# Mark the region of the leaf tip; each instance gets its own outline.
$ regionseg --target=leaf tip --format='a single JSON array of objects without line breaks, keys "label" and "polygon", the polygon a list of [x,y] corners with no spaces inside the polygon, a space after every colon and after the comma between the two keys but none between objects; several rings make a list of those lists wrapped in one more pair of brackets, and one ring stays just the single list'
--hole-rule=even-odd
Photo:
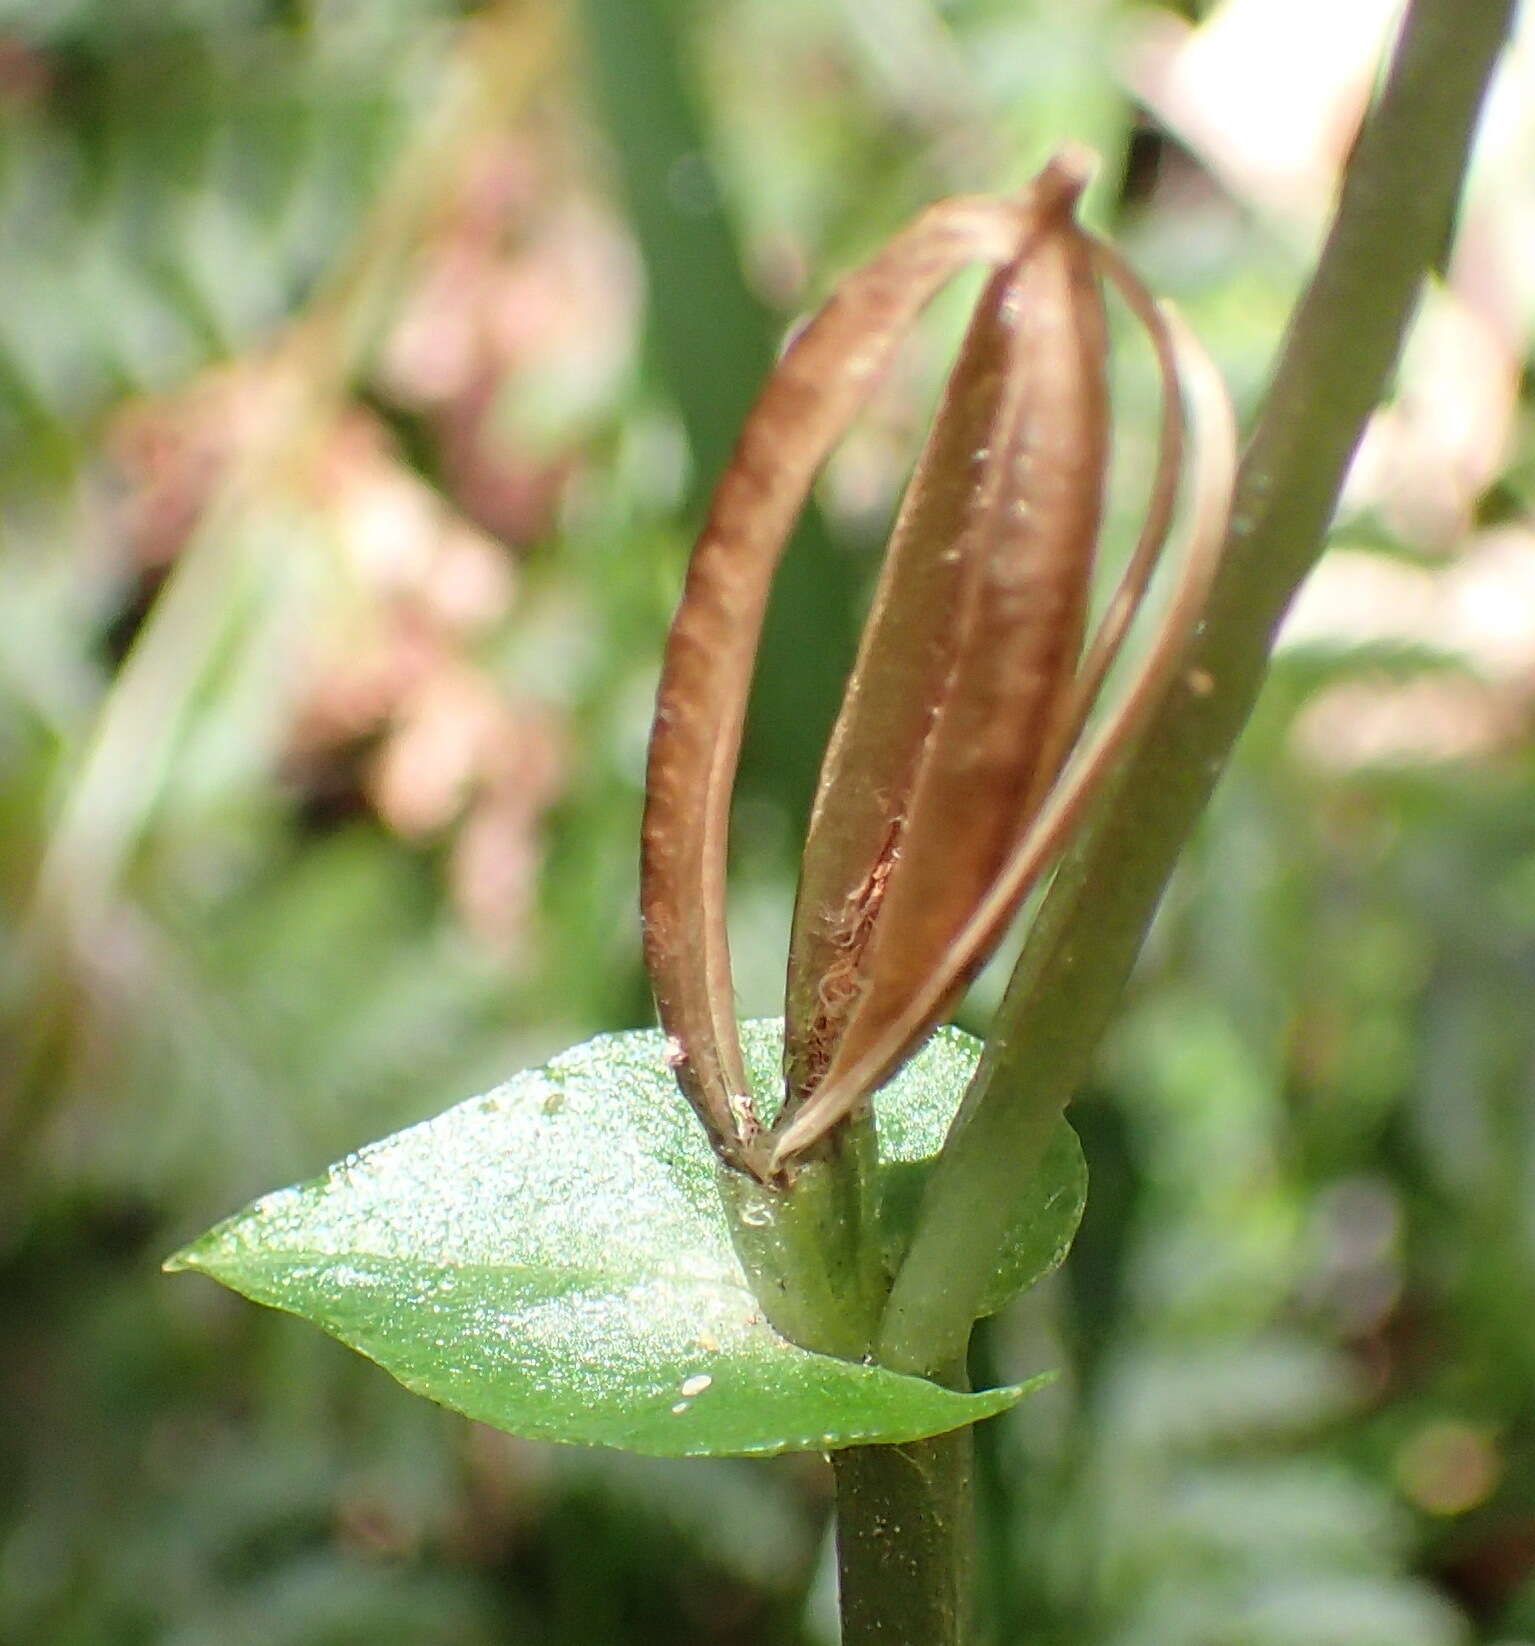
[{"label": "leaf tip", "polygon": [[221,1224],[203,1234],[166,1257],[161,1264],[161,1272],[166,1274],[192,1272],[204,1274],[216,1279],[222,1279],[218,1261],[219,1237],[225,1227]]}]

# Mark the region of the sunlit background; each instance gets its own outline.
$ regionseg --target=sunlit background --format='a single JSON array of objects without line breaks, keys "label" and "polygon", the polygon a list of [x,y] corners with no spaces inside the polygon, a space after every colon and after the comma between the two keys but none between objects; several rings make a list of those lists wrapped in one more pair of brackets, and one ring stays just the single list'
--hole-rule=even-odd
[{"label": "sunlit background", "polygon": [[[785,328],[847,267],[938,194],[1015,187],[1065,138],[1103,155],[1088,213],[1193,320],[1250,410],[1309,262],[1396,8],[1383,0],[1245,0],[1155,8],[1109,0],[523,0],[0,0],[0,1638],[9,1646],[588,1646],[595,1642],[826,1646],[835,1636],[819,1461],[669,1465],[513,1441],[424,1404],[316,1331],[157,1267],[162,1254],[247,1199],[595,1032],[649,1021],[634,905],[642,761],[659,646],[706,490]],[[1535,27],[1526,26],[1490,104],[1459,237],[1353,472],[1334,547],[1293,613],[1270,689],[1166,910],[1077,1119],[1094,1173],[1089,1218],[1067,1271],[982,1333],[977,1377],[1062,1369],[1053,1389],[981,1431],[984,1607],[996,1646],[1526,1646],[1535,1641],[1535,626]],[[871,568],[963,313],[964,290],[941,302],[826,475],[776,598],[736,814],[734,917],[743,1010],[776,1011],[797,836]],[[1116,541],[1145,463],[1149,374],[1126,358]],[[964,1020],[983,1029],[991,977]]]}]

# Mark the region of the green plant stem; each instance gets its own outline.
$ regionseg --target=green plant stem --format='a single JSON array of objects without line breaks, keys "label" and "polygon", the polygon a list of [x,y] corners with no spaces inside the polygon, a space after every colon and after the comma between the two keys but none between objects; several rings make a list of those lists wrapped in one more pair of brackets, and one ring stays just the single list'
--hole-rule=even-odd
[{"label": "green plant stem", "polygon": [[866,1111],[835,1130],[798,1170],[791,1190],[766,1186],[741,1173],[721,1168],[717,1176],[734,1244],[762,1310],[778,1332],[803,1348],[845,1359],[860,1360],[869,1350],[889,1287],[878,1236],[876,1186],[878,1151],[872,1118]]},{"label": "green plant stem", "polygon": [[1038,1162],[1052,1122],[1085,1076],[1169,877],[1258,694],[1275,630],[1291,597],[1318,555],[1352,453],[1399,351],[1424,275],[1446,246],[1480,103],[1514,11],[1514,0],[1413,0],[1380,98],[1365,123],[1344,177],[1340,202],[1314,277],[1295,312],[1239,474],[1226,560],[1183,680],[1170,692],[1116,787],[1060,872],[1027,944],[926,1194],[907,1256],[895,1280],[876,1349],[882,1364],[922,1373],[957,1359],[967,1341],[982,1288],[1001,1248],[1014,1193]]},{"label": "green plant stem", "polygon": [[916,1443],[854,1448],[834,1453],[842,1646],[958,1646],[968,1640],[974,1542],[973,1435],[969,1427]]}]

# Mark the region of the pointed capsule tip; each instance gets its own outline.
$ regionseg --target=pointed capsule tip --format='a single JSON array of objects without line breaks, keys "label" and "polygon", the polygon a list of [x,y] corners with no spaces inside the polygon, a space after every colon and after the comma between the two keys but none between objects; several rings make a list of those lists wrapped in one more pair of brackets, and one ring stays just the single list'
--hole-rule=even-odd
[{"label": "pointed capsule tip", "polygon": [[1079,200],[1098,172],[1100,165],[1098,154],[1085,144],[1067,143],[1056,150],[1029,184],[1012,197],[1011,203],[1026,231],[1045,223],[1059,223],[1074,216]]},{"label": "pointed capsule tip", "polygon": [[1081,196],[1097,174],[1100,164],[1098,154],[1085,144],[1068,143],[1056,150],[1021,197],[1028,207],[1046,219],[1068,217],[1074,213]]}]

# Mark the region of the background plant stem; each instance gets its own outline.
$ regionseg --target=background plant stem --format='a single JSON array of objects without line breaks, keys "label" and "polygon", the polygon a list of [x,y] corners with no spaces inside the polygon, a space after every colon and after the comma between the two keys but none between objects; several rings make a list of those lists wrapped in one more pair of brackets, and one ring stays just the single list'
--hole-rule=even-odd
[{"label": "background plant stem", "polygon": [[[754,295],[743,273],[730,215],[709,154],[708,126],[684,72],[685,10],[667,0],[635,0],[623,5],[587,0],[582,10],[595,91],[612,138],[614,165],[632,204],[632,222],[648,278],[647,348],[675,404],[690,447],[693,509],[698,514],[726,463],[752,398],[776,356],[784,325]],[[766,619],[761,656],[794,658],[794,667],[761,670],[747,723],[737,790],[786,810],[786,839],[801,838],[815,790],[822,748],[841,697],[846,663],[856,641],[857,567],[834,545],[819,508],[811,501],[779,567]],[[710,360],[709,371],[697,370],[699,358]]]},{"label": "background plant stem", "polygon": [[1447,243],[1481,100],[1514,12],[1514,0],[1415,0],[1407,15],[1382,94],[1366,120],[1343,180],[1340,203],[1314,277],[1297,307],[1241,467],[1225,563],[1184,679],[1171,692],[1092,827],[1059,873],[1022,956],[923,1202],[914,1238],[892,1290],[876,1352],[885,1365],[923,1373],[962,1354],[983,1284],[1000,1250],[1016,1187],[1038,1163],[1051,1122],[1083,1080],[1179,853],[1194,828],[1261,686],[1275,630],[1291,597],[1317,557],[1351,456],[1397,356],[1425,274]]}]

